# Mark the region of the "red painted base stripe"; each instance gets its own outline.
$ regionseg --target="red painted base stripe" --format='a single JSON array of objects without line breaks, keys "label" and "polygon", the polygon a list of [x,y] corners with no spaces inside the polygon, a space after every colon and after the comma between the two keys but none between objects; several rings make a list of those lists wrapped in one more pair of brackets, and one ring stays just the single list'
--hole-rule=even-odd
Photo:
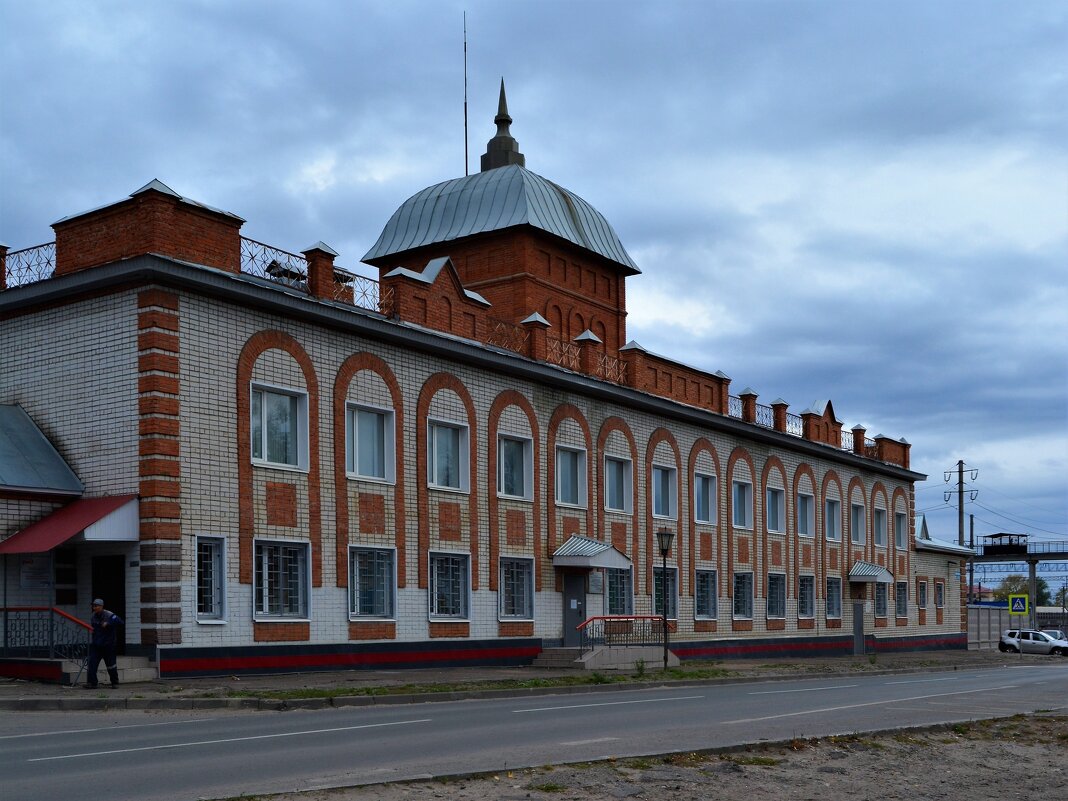
[{"label": "red painted base stripe", "polygon": [[53,682],[59,682],[63,676],[60,664],[55,662],[29,662],[25,663],[15,662],[0,662],[0,676],[11,678],[26,679]]}]

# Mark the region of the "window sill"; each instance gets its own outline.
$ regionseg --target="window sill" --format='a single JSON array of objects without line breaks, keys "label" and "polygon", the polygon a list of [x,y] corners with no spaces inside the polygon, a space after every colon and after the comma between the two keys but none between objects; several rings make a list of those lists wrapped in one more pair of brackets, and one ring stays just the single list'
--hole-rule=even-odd
[{"label": "window sill", "polygon": [[631,510],[621,509],[606,508],[603,510],[607,514],[613,514],[623,516],[633,516],[633,512]]},{"label": "window sill", "polygon": [[497,493],[496,497],[500,500],[514,501],[518,502],[533,503],[533,497],[509,495],[501,493]]},{"label": "window sill", "polygon": [[651,519],[662,521],[674,522],[677,520],[677,516],[673,515],[661,515],[653,514]]},{"label": "window sill", "polygon": [[736,531],[743,533],[753,533],[753,528],[751,524],[744,524],[734,523],[732,527]]},{"label": "window sill", "polygon": [[800,539],[813,540],[814,539],[814,535],[801,532],[798,532],[797,535]]},{"label": "window sill", "polygon": [[575,503],[567,502],[556,499],[554,502],[558,508],[581,510],[587,510],[587,504],[583,503]]},{"label": "window sill", "polygon": [[305,466],[266,462],[262,461],[252,460],[252,467],[276,471],[285,472],[307,474],[309,473],[309,468]]},{"label": "window sill", "polygon": [[702,526],[714,529],[716,526],[716,522],[709,520],[703,520],[695,519],[694,522],[695,525]]},{"label": "window sill", "polygon": [[840,621],[842,620],[841,615],[828,615],[826,618],[827,620]]},{"label": "window sill", "polygon": [[773,535],[783,536],[788,533],[784,530],[775,530],[769,529],[766,534]]},{"label": "window sill", "polygon": [[778,621],[785,621],[786,618],[785,615],[767,615],[766,619],[769,621],[775,620]]},{"label": "window sill", "polygon": [[536,618],[532,617],[514,617],[498,616],[498,623],[536,623]]},{"label": "window sill", "polygon": [[429,484],[427,486],[428,490],[433,491],[459,495],[469,495],[470,491],[469,488],[459,487],[452,487]]},{"label": "window sill", "polygon": [[798,614],[798,620],[814,620],[814,615],[810,614],[807,615],[803,614]]},{"label": "window sill", "polygon": [[471,622],[469,617],[452,617],[431,616],[427,619],[431,623],[469,623]]},{"label": "window sill", "polygon": [[202,619],[198,618],[195,622],[199,625],[216,626],[227,625],[228,621],[224,619],[212,619],[208,618]]},{"label": "window sill", "polygon": [[310,623],[311,619],[308,617],[258,617],[254,616],[253,621],[256,623],[280,623],[284,624],[295,623]]},{"label": "window sill", "polygon": [[754,619],[750,616],[738,616],[736,615],[732,617],[732,620],[737,621],[751,621]]},{"label": "window sill", "polygon": [[384,478],[360,475],[358,474],[346,472],[346,479],[350,481],[369,483],[380,485],[393,486],[396,484],[395,478]]},{"label": "window sill", "polygon": [[391,616],[385,617],[366,615],[355,615],[350,612],[348,618],[349,622],[387,623],[397,623],[396,618]]}]

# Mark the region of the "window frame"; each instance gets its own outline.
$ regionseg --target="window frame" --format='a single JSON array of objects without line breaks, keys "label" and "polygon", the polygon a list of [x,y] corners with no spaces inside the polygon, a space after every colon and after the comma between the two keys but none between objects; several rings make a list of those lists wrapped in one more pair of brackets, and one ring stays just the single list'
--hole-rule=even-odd
[{"label": "window frame", "polygon": [[[799,619],[814,619],[816,608],[815,581],[815,575],[811,574],[802,574],[798,576],[798,612],[797,614]],[[807,584],[808,592],[804,591]]]},{"label": "window frame", "polygon": [[[829,542],[841,542],[842,538],[842,507],[840,499],[832,498],[826,498],[824,506],[823,529],[824,539]],[[833,520],[833,536],[828,530],[828,522]]]},{"label": "window frame", "polygon": [[651,468],[650,481],[650,488],[651,514],[654,519],[666,519],[673,520],[677,519],[678,499],[678,492],[677,469],[673,466],[654,463]]},{"label": "window frame", "polygon": [[[535,621],[534,559],[530,557],[503,556],[499,558],[498,609],[498,619],[504,621]],[[506,578],[506,564],[515,566],[524,565],[525,569],[526,585],[524,594],[522,614],[509,614],[506,610],[508,580]]]},{"label": "window frame", "polygon": [[[515,500],[532,500],[534,483],[533,442],[531,438],[527,436],[509,433],[499,433],[497,439],[497,497]],[[503,446],[506,442],[520,445],[521,449],[522,479],[523,484],[521,494],[516,494],[505,491],[505,461],[503,457]]]},{"label": "window frame", "polygon": [[734,528],[753,530],[753,507],[752,482],[735,479],[732,482],[732,524]]},{"label": "window frame", "polygon": [[[227,624],[226,581],[226,538],[220,535],[198,534],[195,539],[194,559],[195,563],[195,577],[196,619],[197,623],[209,625]],[[201,612],[201,564],[200,551],[202,543],[213,545],[212,574],[211,580],[212,586],[213,605],[217,605],[217,609],[209,612]]]},{"label": "window frame", "polygon": [[945,605],[945,582],[941,581],[935,581],[935,609],[943,609]]},{"label": "window frame", "polygon": [[895,547],[900,550],[906,550],[908,546],[907,540],[908,536],[907,514],[900,512],[895,512]]},{"label": "window frame", "polygon": [[925,580],[919,580],[917,583],[917,600],[916,604],[918,609],[926,610],[927,606],[928,596],[927,598],[928,582]]},{"label": "window frame", "polygon": [[[694,475],[694,486],[693,511],[695,523],[715,526],[717,522],[718,508],[717,500],[718,486],[717,476],[712,473],[705,473],[697,471]],[[706,517],[702,518],[700,510],[701,505],[707,506]]]},{"label": "window frame", "polygon": [[888,592],[889,582],[876,582],[874,594],[874,616],[877,618],[888,618]]},{"label": "window frame", "polygon": [[[767,590],[766,615],[766,619],[785,619],[786,615],[787,577],[785,573],[779,572],[769,572],[767,576],[768,585]],[[772,600],[773,584],[772,579],[776,579],[775,584],[780,584],[775,601],[780,608],[775,615],[772,611]]]},{"label": "window frame", "polygon": [[[830,619],[842,620],[842,579],[839,577],[827,577],[826,582],[825,611],[825,618]],[[832,594],[832,587],[837,588]]]},{"label": "window frame", "polygon": [[[253,569],[252,586],[253,620],[267,622],[310,622],[312,613],[311,543],[306,541],[264,538],[253,538]],[[261,587],[261,575],[267,572],[263,567],[262,562],[268,548],[290,548],[299,550],[303,555],[303,568],[300,572],[300,585],[298,589],[301,608],[297,614],[272,613],[259,608],[262,602],[266,608],[264,596],[270,591],[265,581]]]},{"label": "window frame", "polygon": [[895,583],[895,617],[900,618],[907,618],[908,614],[908,581],[899,581]]},{"label": "window frame", "polygon": [[[350,620],[396,620],[397,584],[397,561],[395,548],[358,545],[349,545],[348,552],[349,584],[348,589],[348,615]],[[357,609],[358,576],[355,558],[358,553],[389,554],[389,574],[386,580],[385,591],[389,609],[387,614],[378,614],[362,612]]]},{"label": "window frame", "polygon": [[[458,622],[470,621],[471,609],[471,554],[464,552],[434,550],[428,553],[428,583],[427,587],[428,611],[428,619],[433,622],[439,621]],[[461,586],[458,600],[461,609],[456,613],[444,613],[437,610],[437,603],[436,586],[438,582],[435,571],[435,566],[440,560],[458,561],[463,565],[459,575]]]},{"label": "window frame", "polygon": [[862,546],[866,545],[867,534],[866,529],[866,510],[863,503],[857,504],[850,502],[850,544],[856,546]]},{"label": "window frame", "polygon": [[[307,472],[309,468],[309,401],[307,391],[253,380],[250,384],[249,411],[250,459],[253,466],[273,469]],[[263,394],[283,396],[296,400],[293,409],[296,418],[293,424],[295,442],[294,446],[294,462],[273,461],[266,455],[269,451],[268,429],[265,423]],[[257,428],[257,416],[254,411],[259,397],[259,424]],[[261,456],[256,456],[257,441]]]},{"label": "window frame", "polygon": [[[732,583],[733,587],[732,600],[732,619],[739,620],[753,620],[754,590],[754,575],[752,571],[741,571],[734,574]],[[748,578],[748,586],[743,596],[743,608],[739,613],[739,581]]]},{"label": "window frame", "polygon": [[[583,448],[565,445],[557,445],[555,451],[555,501],[558,506],[566,506],[572,508],[587,508],[588,504],[587,491],[587,451]],[[560,468],[560,458],[561,452],[574,455],[576,459],[575,471],[576,495],[576,501],[563,500],[561,496],[562,472]]]},{"label": "window frame", "polygon": [[797,533],[799,537],[810,539],[815,538],[815,496],[809,493],[798,492],[796,497],[797,527]]},{"label": "window frame", "polygon": [[[718,573],[716,569],[697,569],[695,573],[694,612],[695,620],[718,620]],[[703,604],[706,608],[702,609]]]},{"label": "window frame", "polygon": [[[604,602],[606,614],[611,615],[633,615],[633,568],[605,568],[605,584],[606,598]],[[613,603],[614,597],[613,586],[618,579],[622,579],[624,611],[613,611]]]},{"label": "window frame", "polygon": [[[604,479],[603,483],[604,491],[604,511],[623,514],[633,514],[633,461],[626,457],[615,456],[606,454],[603,460]],[[609,462],[622,466],[621,483],[622,506],[617,508],[609,505],[613,494],[609,489],[609,483],[613,478],[615,472],[609,470]]]},{"label": "window frame", "polygon": [[[786,523],[785,490],[777,487],[767,486],[765,490],[765,505],[764,509],[765,529],[768,533],[786,533]],[[772,526],[773,512],[775,519],[775,527]]]},{"label": "window frame", "polygon": [[[387,484],[396,484],[395,410],[387,407],[379,407],[347,400],[345,408],[345,418],[346,476],[351,479]],[[360,411],[382,416],[383,475],[365,474],[359,471],[359,461],[360,444],[358,418]]]},{"label": "window frame", "polygon": [[[668,620],[678,620],[678,567],[670,564],[666,568],[668,579],[668,612],[667,616]],[[664,574],[663,566],[657,565],[653,569],[653,587],[652,608],[654,616],[664,616],[659,607],[662,597],[658,582]]]},{"label": "window frame", "polygon": [[[465,423],[435,418],[427,418],[427,485],[430,489],[448,492],[468,493],[470,486],[470,427]],[[446,484],[437,482],[438,474],[435,457],[437,452],[437,440],[435,434],[438,429],[457,430],[457,460],[456,469],[458,481],[456,485]]]},{"label": "window frame", "polygon": [[[874,546],[880,548],[885,548],[887,544],[888,517],[886,509],[881,507],[874,507],[873,512],[872,533]],[[880,524],[880,516],[882,519]]]}]

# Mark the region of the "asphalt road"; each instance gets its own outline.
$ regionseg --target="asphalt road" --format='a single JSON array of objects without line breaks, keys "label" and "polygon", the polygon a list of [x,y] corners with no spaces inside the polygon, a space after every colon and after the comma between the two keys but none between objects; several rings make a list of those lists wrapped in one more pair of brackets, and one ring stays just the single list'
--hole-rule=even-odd
[{"label": "asphalt road", "polygon": [[746,743],[924,725],[1068,707],[1068,662],[987,670],[887,676],[838,676],[822,679],[634,690],[618,692],[306,711],[196,714],[179,712],[10,713],[0,716],[0,795],[7,801],[38,801],[99,795],[113,801],[166,801],[288,791],[596,759],[693,750]]}]

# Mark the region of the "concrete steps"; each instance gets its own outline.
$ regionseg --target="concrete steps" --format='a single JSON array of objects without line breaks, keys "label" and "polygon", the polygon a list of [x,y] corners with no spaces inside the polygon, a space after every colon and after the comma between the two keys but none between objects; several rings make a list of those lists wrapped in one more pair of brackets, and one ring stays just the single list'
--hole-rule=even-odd
[{"label": "concrete steps", "polygon": [[572,669],[581,670],[586,668],[581,661],[581,649],[577,647],[544,648],[532,663],[532,667],[558,669]]},{"label": "concrete steps", "polygon": [[[120,684],[152,681],[158,679],[158,670],[155,664],[145,657],[118,656],[117,661],[117,667]],[[76,679],[83,685],[86,681],[86,675],[83,669],[79,678],[80,663],[65,660],[62,664],[63,684],[68,686]],[[102,685],[108,685],[110,681],[105,666],[101,663],[97,675],[98,682]]]}]

